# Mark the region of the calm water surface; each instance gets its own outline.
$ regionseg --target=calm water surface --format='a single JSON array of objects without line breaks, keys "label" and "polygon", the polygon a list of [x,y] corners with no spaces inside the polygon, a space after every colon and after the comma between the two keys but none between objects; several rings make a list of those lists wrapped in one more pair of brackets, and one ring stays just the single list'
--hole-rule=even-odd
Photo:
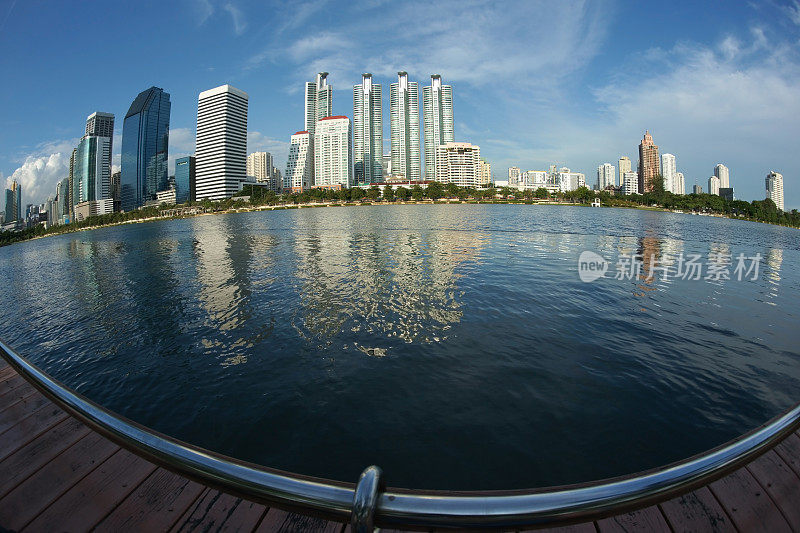
[{"label": "calm water surface", "polygon": [[[224,215],[115,227],[37,240],[0,249],[0,337],[55,377],[118,413],[186,441],[246,460],[306,474],[354,481],[367,464],[381,465],[391,486],[452,489],[516,488],[583,481],[648,469],[711,448],[759,425],[800,400],[800,275],[800,231],[725,219],[635,210],[513,205],[432,205],[310,209]],[[586,249],[612,260],[630,252],[670,263],[680,254],[762,254],[758,280],[603,279],[581,283],[576,259]]]}]

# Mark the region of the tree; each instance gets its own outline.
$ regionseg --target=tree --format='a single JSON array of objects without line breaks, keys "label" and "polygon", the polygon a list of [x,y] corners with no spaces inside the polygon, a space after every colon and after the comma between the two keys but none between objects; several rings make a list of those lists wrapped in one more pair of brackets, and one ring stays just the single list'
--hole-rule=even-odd
[{"label": "tree", "polygon": [[456,184],[451,182],[447,184],[445,188],[447,193],[449,197],[456,197],[462,189],[457,185]]},{"label": "tree", "polygon": [[395,193],[392,187],[393,186],[386,184],[383,190],[383,199],[390,202],[394,201],[395,197]]},{"label": "tree", "polygon": [[549,198],[549,192],[546,188],[542,187],[538,187],[534,193],[535,197],[543,199]]},{"label": "tree", "polygon": [[408,188],[402,187],[398,187],[398,188],[395,192],[395,196],[402,201],[407,201],[411,194],[411,193]]},{"label": "tree", "polygon": [[381,195],[379,187],[376,185],[374,185],[370,187],[366,193],[366,197],[371,200],[377,200],[380,196]]},{"label": "tree", "polygon": [[424,196],[424,192],[420,186],[415,184],[411,191],[411,195],[414,200],[417,201],[421,201]]},{"label": "tree", "polygon": [[445,193],[445,189],[441,183],[434,181],[428,184],[428,186],[425,191],[425,196],[433,200],[436,200],[443,197]]}]

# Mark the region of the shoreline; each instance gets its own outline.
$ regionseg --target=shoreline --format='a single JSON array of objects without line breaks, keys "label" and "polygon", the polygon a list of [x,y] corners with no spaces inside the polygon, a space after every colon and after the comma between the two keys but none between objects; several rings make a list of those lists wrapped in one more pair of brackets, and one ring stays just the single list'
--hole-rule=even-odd
[{"label": "shoreline", "polygon": [[[416,205],[502,205],[559,206],[592,208],[589,204],[568,202],[534,201],[485,200],[445,200],[377,202],[321,202],[298,204],[264,205],[190,214],[149,217],[93,226],[70,229],[63,231],[34,236],[30,238],[4,245],[0,247],[56,236],[125,225],[217,215],[295,209],[323,208],[332,207],[350,207]],[[661,207],[641,206],[606,205],[599,208],[626,209],[631,209],[689,215],[694,216],[703,216],[758,223],[795,229],[799,229],[792,226],[778,224],[745,218],[733,217],[718,213],[704,213],[680,212]]]}]

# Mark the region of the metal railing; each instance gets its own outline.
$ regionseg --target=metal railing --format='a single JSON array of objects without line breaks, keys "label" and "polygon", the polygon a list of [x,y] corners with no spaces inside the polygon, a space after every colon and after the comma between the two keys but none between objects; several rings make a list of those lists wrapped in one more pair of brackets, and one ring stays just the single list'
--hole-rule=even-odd
[{"label": "metal railing", "polygon": [[100,433],[133,452],[182,475],[227,492],[261,503],[342,522],[351,522],[355,531],[370,531],[373,527],[444,528],[479,528],[540,527],[578,523],[616,514],[662,501],[704,485],[746,464],[794,431],[800,424],[800,405],[746,435],[713,450],[661,468],[627,477],[563,487],[527,490],[476,492],[419,491],[384,487],[381,470],[373,465],[363,472],[357,484],[338,482],[294,474],[247,463],[184,443],[119,416],[74,392],[50,377],[0,341],[0,352],[13,368],[58,405]]}]

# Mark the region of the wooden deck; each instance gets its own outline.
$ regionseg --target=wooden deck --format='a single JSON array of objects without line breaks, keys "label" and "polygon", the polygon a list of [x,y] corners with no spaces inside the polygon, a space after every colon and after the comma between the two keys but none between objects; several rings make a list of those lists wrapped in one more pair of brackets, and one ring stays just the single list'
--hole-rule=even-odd
[{"label": "wooden deck", "polygon": [[[349,526],[291,513],[247,501],[204,486],[157,466],[118,446],[69,416],[30,385],[0,358],[0,531],[109,531],[284,531],[345,532]],[[745,467],[705,487],[661,504],[599,521],[552,530],[564,532],[673,531],[800,531],[800,435],[796,433]]]}]

